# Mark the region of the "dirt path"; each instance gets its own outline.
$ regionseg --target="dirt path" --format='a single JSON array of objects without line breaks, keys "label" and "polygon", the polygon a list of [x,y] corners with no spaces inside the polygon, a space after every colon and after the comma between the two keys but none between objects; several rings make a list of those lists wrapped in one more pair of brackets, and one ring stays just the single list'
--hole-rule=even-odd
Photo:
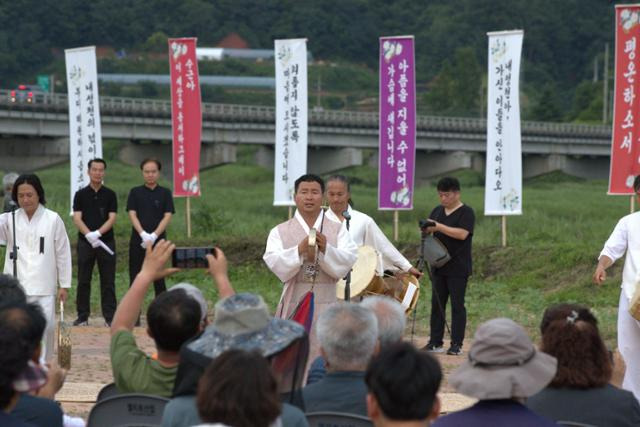
[{"label": "dirt path", "polygon": [[[55,398],[61,403],[66,413],[86,419],[100,389],[105,385],[113,382],[109,353],[110,334],[108,328],[104,326],[101,318],[90,319],[89,326],[71,327],[72,349],[72,365],[67,377],[65,385]],[[440,390],[444,404],[443,410],[447,412],[468,404],[472,401],[455,393],[446,380],[448,373],[465,360],[467,356],[448,356],[444,354],[436,354],[438,359],[445,373],[444,383]],[[133,330],[139,345],[144,351],[151,353],[155,350],[152,340],[146,335],[146,328],[140,327]],[[414,340],[414,344],[420,348],[426,344],[427,338],[418,336]],[[463,349],[466,355],[469,343]]]},{"label": "dirt path", "polygon": [[[94,403],[98,391],[105,385],[113,382],[109,353],[110,333],[109,328],[105,326],[102,318],[90,319],[90,326],[71,327],[72,349],[71,369],[68,373],[64,387],[56,396],[56,400],[60,401],[66,413],[86,419],[90,410]],[[134,334],[140,347],[149,353],[153,352],[154,348],[153,342],[146,334],[146,330],[140,327],[134,329]]]}]

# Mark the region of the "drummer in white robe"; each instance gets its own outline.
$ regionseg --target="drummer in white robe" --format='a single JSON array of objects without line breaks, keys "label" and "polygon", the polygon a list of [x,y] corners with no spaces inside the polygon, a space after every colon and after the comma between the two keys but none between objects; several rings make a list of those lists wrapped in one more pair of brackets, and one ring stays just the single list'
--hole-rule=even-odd
[{"label": "drummer in white robe", "polygon": [[[315,332],[315,320],[330,304],[336,301],[336,282],[348,273],[357,259],[357,247],[349,235],[344,225],[328,218],[322,208],[322,202],[324,190],[324,182],[319,176],[308,174],[297,179],[295,183],[295,201],[297,209],[293,218],[273,228],[269,234],[263,259],[269,268],[285,285],[276,313],[276,317],[289,318],[304,295],[313,287],[315,308],[310,336],[310,347],[309,362],[320,354]],[[313,227],[316,231],[317,248],[309,247],[309,232]]]},{"label": "drummer in white robe", "polygon": [[[47,323],[44,336],[44,345],[42,353],[46,361],[53,356],[55,324],[55,306],[56,294],[63,303],[67,298],[67,292],[71,285],[72,264],[70,246],[64,223],[57,213],[44,207],[45,199],[44,190],[38,177],[32,173],[19,176],[14,185],[12,196],[20,208],[15,211],[16,237],[18,250],[17,265],[17,278],[24,289],[29,302],[36,302],[42,307]],[[4,268],[4,274],[13,274],[13,262],[10,256],[13,248],[13,230],[11,213],[5,213],[0,216],[0,243],[7,244]]]},{"label": "drummer in white robe", "polygon": [[356,245],[373,247],[378,252],[378,265],[376,272],[381,277],[386,270],[396,273],[410,273],[419,279],[423,274],[408,261],[393,245],[387,238],[371,217],[350,207],[351,196],[349,180],[343,175],[333,175],[327,179],[327,197],[330,208],[327,212],[327,217],[335,221],[346,222],[343,214],[346,210],[351,218],[349,222],[349,233]]}]

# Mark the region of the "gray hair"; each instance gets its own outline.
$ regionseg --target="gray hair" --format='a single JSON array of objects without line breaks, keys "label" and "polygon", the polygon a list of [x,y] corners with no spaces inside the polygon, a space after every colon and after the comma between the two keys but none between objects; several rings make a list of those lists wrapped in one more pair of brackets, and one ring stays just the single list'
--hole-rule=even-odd
[{"label": "gray hair", "polygon": [[11,190],[12,187],[15,182],[19,176],[17,173],[13,172],[8,172],[10,173],[5,174],[2,181],[3,187],[4,190],[7,191]]},{"label": "gray hair", "polygon": [[378,331],[377,320],[372,311],[358,304],[339,302],[332,305],[320,315],[317,322],[316,329],[320,345],[324,351],[328,364],[335,370],[364,370],[376,347]]},{"label": "gray hair", "polygon": [[373,311],[378,321],[378,335],[381,349],[393,344],[397,343],[402,340],[406,324],[406,318],[405,311],[401,304],[394,299],[384,296],[376,295],[367,297],[359,304]]},{"label": "gray hair", "polygon": [[335,181],[343,183],[349,193],[351,192],[350,183],[349,179],[346,176],[338,174],[334,174],[327,178],[326,182],[327,184],[332,181]]}]

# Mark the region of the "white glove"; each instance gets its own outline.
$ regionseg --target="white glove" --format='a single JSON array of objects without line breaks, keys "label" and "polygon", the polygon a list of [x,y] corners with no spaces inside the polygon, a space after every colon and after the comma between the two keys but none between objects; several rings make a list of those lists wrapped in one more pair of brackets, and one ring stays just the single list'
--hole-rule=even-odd
[{"label": "white glove", "polygon": [[90,243],[93,248],[97,248],[101,246],[101,243],[99,239],[97,239],[92,242],[90,242]]},{"label": "white glove", "polygon": [[158,237],[155,232],[153,232],[149,235],[151,240],[151,244],[154,244],[156,241]]},{"label": "white glove", "polygon": [[141,240],[142,238],[141,247],[145,249],[150,242],[152,243],[151,239],[151,235],[145,231],[142,231],[140,234]]},{"label": "white glove", "polygon": [[92,231],[85,234],[85,237],[90,244],[94,247],[96,247],[92,245],[102,236],[98,229],[94,231]]}]

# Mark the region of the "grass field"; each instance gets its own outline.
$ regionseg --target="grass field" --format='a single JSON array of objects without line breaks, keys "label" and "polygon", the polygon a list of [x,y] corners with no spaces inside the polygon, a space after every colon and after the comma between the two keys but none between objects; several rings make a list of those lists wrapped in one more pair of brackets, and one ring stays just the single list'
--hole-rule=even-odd
[{"label": "grass field", "polygon": [[[462,200],[475,209],[477,219],[473,243],[474,271],[467,293],[468,323],[467,337],[471,335],[478,323],[494,317],[508,316],[526,326],[535,337],[543,309],[549,304],[559,302],[578,302],[592,307],[601,323],[602,331],[609,345],[615,346],[615,324],[622,260],[612,267],[606,285],[599,289],[590,282],[599,252],[618,219],[629,212],[629,198],[606,196],[606,181],[582,181],[556,173],[524,182],[523,215],[508,218],[508,246],[500,247],[500,218],[483,216],[484,189],[481,175],[466,170],[455,174],[462,183]],[[203,171],[201,175],[203,196],[192,200],[193,237],[187,240],[184,198],[175,199],[176,213],[168,229],[169,238],[179,245],[201,245],[214,243],[221,246],[230,260],[230,276],[236,290],[260,293],[274,310],[281,291],[281,285],[265,266],[261,258],[269,229],[288,217],[287,207],[272,207],[273,175],[271,171],[249,164],[253,148],[246,147],[239,151],[240,162]],[[131,228],[124,210],[129,189],[142,183],[140,171],[115,160],[119,142],[106,142],[103,153],[109,164],[104,182],[118,194],[119,212],[115,228],[117,245],[117,298],[122,298],[128,286],[128,241]],[[401,211],[398,248],[412,261],[416,262],[419,240],[418,219],[425,218],[438,201],[433,182],[425,182],[416,188],[414,211]],[[377,211],[377,170],[367,167],[354,167],[341,172],[353,178],[352,195],[357,208],[371,215],[388,236],[392,235],[392,212]],[[45,188],[48,206],[63,216],[72,244],[75,262],[76,231],[69,215],[69,173],[67,163],[38,172]],[[201,286],[210,302],[217,301],[217,295],[211,280],[200,271],[183,271],[169,279],[168,283],[187,281]],[[419,304],[416,329],[419,334],[428,334],[427,316],[430,299],[429,283],[423,279],[423,290]],[[99,315],[99,292],[95,270],[92,297],[92,315]],[[66,311],[75,311],[75,266],[74,281]],[[163,179],[162,185],[171,186],[167,179]]]}]

